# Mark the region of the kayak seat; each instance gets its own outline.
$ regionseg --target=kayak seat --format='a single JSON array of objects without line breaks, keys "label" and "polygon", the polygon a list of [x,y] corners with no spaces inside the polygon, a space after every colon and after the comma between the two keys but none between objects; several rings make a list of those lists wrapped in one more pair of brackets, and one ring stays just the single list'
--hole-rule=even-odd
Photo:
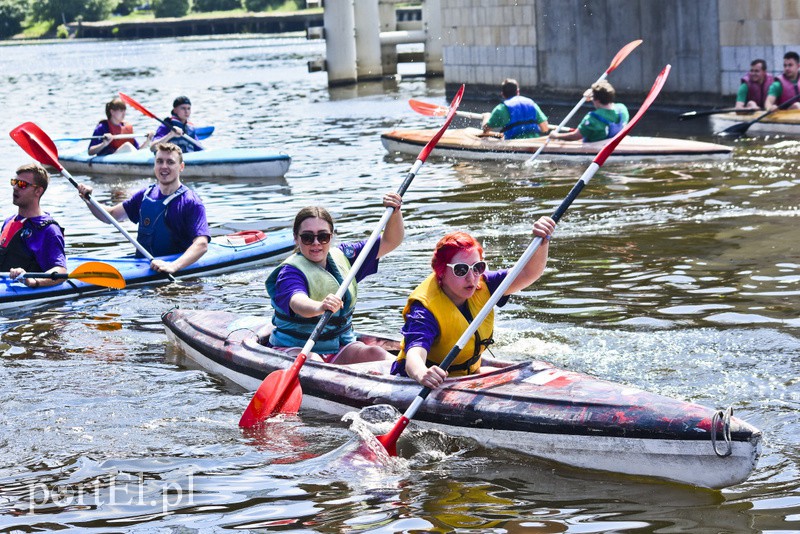
[{"label": "kayak seat", "polygon": [[231,234],[220,236],[213,238],[218,242],[234,246],[240,246],[259,242],[267,239],[267,235],[261,230],[244,230]]}]

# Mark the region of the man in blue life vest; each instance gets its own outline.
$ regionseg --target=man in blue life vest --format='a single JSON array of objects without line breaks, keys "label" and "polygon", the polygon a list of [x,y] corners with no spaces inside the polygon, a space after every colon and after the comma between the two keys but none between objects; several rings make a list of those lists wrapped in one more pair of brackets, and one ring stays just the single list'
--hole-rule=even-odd
[{"label": "man in blue life vest", "polygon": [[[50,215],[41,209],[40,200],[49,185],[49,174],[39,163],[31,163],[19,167],[16,171],[16,177],[11,179],[11,185],[13,189],[13,204],[18,207],[18,214],[4,220],[0,237],[0,271],[7,272],[11,278],[16,278],[28,272],[66,273],[65,243],[62,229]],[[32,288],[56,285],[62,283],[63,279],[55,280],[48,278],[22,278],[21,282]]]},{"label": "man in blue life vest", "polygon": [[519,85],[515,79],[507,79],[502,83],[501,90],[503,102],[495,107],[492,112],[483,114],[482,126],[484,134],[489,134],[494,130],[500,130],[504,139],[533,138],[546,134],[549,130],[547,118],[536,103],[528,97],[520,96]]},{"label": "man in blue life vest", "polygon": [[[156,131],[153,141],[153,145],[160,142],[170,142],[180,147],[183,153],[199,151],[203,149],[198,140],[195,125],[189,121],[192,109],[190,99],[185,96],[178,96],[173,103],[173,109],[170,117],[167,117],[164,121],[166,125],[162,124]],[[193,141],[186,139],[184,135],[190,137]]]},{"label": "man in blue life vest", "polygon": [[592,85],[584,94],[585,99],[592,101],[595,110],[590,112],[582,119],[578,128],[570,132],[559,133],[555,132],[550,134],[550,138],[562,140],[577,140],[581,139],[585,142],[594,142],[612,138],[623,129],[629,120],[629,113],[627,107],[623,104],[614,102],[616,95],[613,86],[604,79]]},{"label": "man in blue life vest", "polygon": [[[191,190],[181,183],[180,174],[184,167],[182,153],[179,147],[171,143],[160,143],[156,145],[154,170],[157,183],[143,188],[127,200],[111,207],[105,206],[100,207],[118,221],[129,220],[139,225],[137,240],[152,256],[180,255],[171,261],[155,258],[150,264],[154,271],[172,274],[194,263],[207,252],[210,235],[203,201]],[[89,202],[87,196],[91,194],[92,188],[80,183],[78,189],[94,215],[103,222],[108,222],[107,218]]]},{"label": "man in blue life vest", "polygon": [[[790,51],[785,54],[783,60],[783,73],[776,78],[774,82],[770,85],[765,103],[765,109],[771,111],[786,103],[789,100],[800,94],[800,56],[797,52]],[[794,103],[782,109],[800,109],[800,102],[796,101]]]},{"label": "man in blue life vest", "polygon": [[737,93],[735,105],[736,109],[751,110],[758,110],[763,109],[768,95],[768,91],[775,79],[771,74],[767,73],[767,65],[765,60],[761,59],[756,59],[751,62],[749,72],[741,78],[741,83]]}]

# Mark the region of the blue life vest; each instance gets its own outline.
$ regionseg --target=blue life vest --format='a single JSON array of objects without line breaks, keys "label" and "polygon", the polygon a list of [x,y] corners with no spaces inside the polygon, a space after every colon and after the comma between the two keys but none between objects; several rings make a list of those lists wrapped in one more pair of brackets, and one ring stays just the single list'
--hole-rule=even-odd
[{"label": "blue life vest", "polygon": [[[168,204],[189,190],[185,185],[181,185],[178,190],[163,199],[157,200],[150,197],[151,192],[157,185],[153,184],[145,191],[139,213],[139,223],[137,239],[142,246],[154,256],[161,256],[184,253],[188,246],[184,243],[180,243],[166,221],[166,213]],[[137,251],[136,255],[141,258],[142,254]]]},{"label": "blue life vest", "polygon": [[[288,310],[283,310],[276,304],[275,291],[278,274],[284,265],[290,265],[301,271],[306,278],[310,299],[321,301],[329,294],[335,294],[351,267],[349,260],[339,248],[332,247],[327,258],[327,268],[323,269],[298,253],[293,254],[272,272],[266,281],[266,288],[271,299],[274,312],[272,322],[276,327],[269,339],[271,345],[277,347],[301,347],[305,345],[319,321],[320,317],[304,318]],[[321,354],[335,354],[345,345],[356,340],[352,325],[352,317],[357,297],[357,286],[354,279],[343,298],[343,308],[333,314],[314,345],[314,352]]]},{"label": "blue life vest", "polygon": [[615,104],[615,110],[617,114],[617,119],[614,123],[594,111],[590,112],[590,115],[602,123],[606,124],[606,139],[612,138],[618,134],[628,122],[622,120],[623,116],[620,109],[617,107],[622,104]]},{"label": "blue life vest", "polygon": [[539,135],[541,131],[537,121],[538,115],[534,102],[529,98],[518,95],[504,101],[504,102],[510,114],[510,122],[502,129],[505,139],[513,139],[522,135],[532,133]]},{"label": "blue life vest", "polygon": [[[191,122],[184,123],[174,116],[170,116],[164,120],[171,127],[177,127],[183,130],[184,134],[196,140],[197,138],[196,128]],[[173,137],[170,142],[180,147],[183,153],[198,151],[203,149],[183,137]]]}]

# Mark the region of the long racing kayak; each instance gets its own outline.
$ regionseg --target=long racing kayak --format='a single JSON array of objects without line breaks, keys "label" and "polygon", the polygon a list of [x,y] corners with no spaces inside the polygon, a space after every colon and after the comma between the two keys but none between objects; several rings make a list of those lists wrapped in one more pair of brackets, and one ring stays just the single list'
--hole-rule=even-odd
[{"label": "long racing kayak", "polygon": [[[295,247],[291,230],[267,233],[259,231],[238,232],[230,235],[214,237],[209,244],[208,250],[197,262],[175,274],[176,278],[189,278],[243,270],[279,260],[289,255]],[[59,285],[37,288],[30,288],[20,282],[7,279],[0,279],[0,309],[80,297],[114,290],[86,283],[80,280],[70,279]],[[128,287],[136,285],[168,282],[164,275],[151,270],[147,259],[130,256],[120,258],[86,257],[72,257],[67,260],[67,269],[69,273],[80,265],[89,261],[99,261],[110,264],[122,274]],[[157,257],[167,261],[174,260],[178,255]]]},{"label": "long racing kayak", "polygon": [[[731,410],[720,411],[565,370],[539,360],[520,363],[506,362],[507,367],[483,374],[447,379],[441,388],[433,390],[414,417],[413,425],[437,429],[449,434],[474,439],[488,447],[499,447],[577,467],[665,479],[702,487],[721,488],[744,482],[755,467],[761,450],[761,431],[733,416]],[[253,393],[270,372],[288,369],[295,357],[262,345],[271,330],[270,318],[245,316],[219,311],[173,309],[162,316],[168,336],[180,355],[186,356],[210,372],[227,378]],[[421,387],[411,379],[389,375],[387,363],[339,365],[307,360],[300,372],[302,407],[339,415],[373,405],[388,404],[403,412],[418,394]],[[398,342],[374,336],[360,336],[361,341],[397,351]]]},{"label": "long racing kayak", "polygon": [[[447,129],[430,155],[441,157],[471,160],[526,161],[544,144],[546,137],[526,139],[505,140],[494,137],[483,137],[480,128]],[[705,159],[722,159],[731,157],[732,149],[726,145],[672,138],[626,136],[610,156],[609,161],[656,160],[660,162]],[[552,140],[540,155],[539,160],[551,160],[585,162],[592,161],[609,140],[590,143],[579,141]],[[392,153],[416,154],[438,130],[434,129],[413,130],[392,130],[381,135],[381,140],[386,150]]]},{"label": "long racing kayak", "polygon": [[[185,168],[181,174],[183,178],[214,178],[219,177],[242,178],[279,178],[285,175],[291,163],[291,158],[285,154],[262,148],[213,148],[184,154]],[[57,143],[59,154],[59,160],[65,169],[72,173],[137,176],[142,177],[151,175],[153,171],[154,155],[150,150],[143,150],[99,156],[89,156],[84,143],[62,141]]]},{"label": "long racing kayak", "polygon": [[[748,127],[748,133],[772,134],[800,135],[800,110],[778,110]],[[733,125],[752,121],[765,113],[763,110],[747,113],[728,113],[715,115],[711,117],[712,126],[715,132],[720,132]]]}]

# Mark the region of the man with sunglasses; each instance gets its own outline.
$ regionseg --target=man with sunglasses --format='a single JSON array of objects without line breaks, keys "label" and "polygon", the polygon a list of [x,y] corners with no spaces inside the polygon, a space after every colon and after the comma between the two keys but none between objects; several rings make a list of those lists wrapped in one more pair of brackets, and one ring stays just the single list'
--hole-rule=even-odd
[{"label": "man with sunglasses", "polygon": [[[482,353],[493,342],[494,312],[490,312],[480,325],[470,342],[466,343],[447,370],[440,368],[440,364],[506,277],[509,270],[488,271],[481,245],[471,236],[463,232],[455,232],[445,236],[437,243],[431,263],[433,273],[412,292],[403,311],[405,323],[402,329],[403,339],[401,351],[391,369],[391,373],[412,378],[425,387],[434,388],[439,386],[447,376],[461,376],[488,371],[493,368],[482,365]],[[547,261],[549,239],[555,228],[555,222],[549,217],[542,217],[533,224],[533,234],[545,240],[498,302],[498,306],[503,306],[510,295],[527,287],[539,278],[544,271]]]},{"label": "man with sunglasses", "polygon": [[[171,143],[160,143],[155,146],[156,154],[154,168],[157,183],[143,188],[127,200],[110,207],[101,207],[119,222],[129,220],[139,225],[137,241],[155,257],[179,254],[177,258],[171,261],[155,259],[150,264],[154,271],[172,274],[194,263],[207,252],[210,236],[204,204],[194,192],[181,183],[180,175],[184,167],[181,148]],[[95,217],[104,222],[108,219],[87,200],[93,188],[80,183],[78,189]]]},{"label": "man with sunglasses", "polygon": [[[11,278],[18,278],[27,272],[66,273],[65,243],[62,229],[50,215],[41,209],[40,200],[49,185],[49,174],[38,162],[20,166],[16,171],[16,177],[11,179],[11,185],[13,189],[13,204],[18,207],[18,214],[5,220],[0,238],[0,271],[9,272]],[[64,281],[47,278],[21,278],[22,282],[29,287],[35,288],[60,284]]]}]

